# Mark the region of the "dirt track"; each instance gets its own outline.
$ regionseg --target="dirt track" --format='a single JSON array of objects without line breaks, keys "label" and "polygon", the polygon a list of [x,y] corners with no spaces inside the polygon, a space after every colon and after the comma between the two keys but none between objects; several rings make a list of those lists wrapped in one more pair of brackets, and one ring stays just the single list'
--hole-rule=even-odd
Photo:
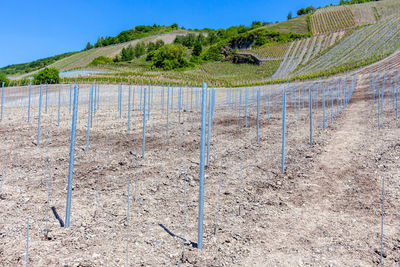
[{"label": "dirt track", "polygon": [[[181,262],[183,236],[192,243],[197,242],[197,217],[200,116],[199,111],[185,113],[185,124],[177,124],[178,114],[176,107],[170,117],[170,136],[167,145],[165,137],[165,116],[156,108],[152,111],[148,129],[145,160],[139,157],[141,149],[141,118],[137,109],[132,112],[132,129],[136,125],[136,130],[127,131],[125,111],[120,121],[115,105],[102,105],[94,118],[89,152],[85,152],[87,113],[84,101],[79,111],[76,159],[72,205],[71,225],[69,229],[62,228],[50,209],[48,215],[48,233],[46,238],[46,208],[54,206],[64,221],[71,119],[67,107],[63,105],[60,128],[55,125],[57,114],[56,107],[49,108],[48,113],[43,115],[42,144],[38,147],[33,144],[36,139],[36,116],[31,124],[24,123],[26,109],[7,107],[5,119],[0,123],[1,159],[6,151],[5,170],[0,203],[0,263],[4,266],[17,266],[25,262],[26,217],[30,218],[30,234],[29,257],[32,266],[125,266],[127,226],[126,222],[128,179],[131,179],[129,241],[129,264],[134,266],[184,265],[189,266],[374,266],[379,264],[381,205],[381,178],[385,176],[384,266],[393,266],[398,260],[400,253],[399,225],[400,214],[397,210],[400,198],[398,125],[395,120],[388,92],[385,99],[381,130],[377,130],[377,102],[373,105],[366,74],[360,77],[352,100],[346,109],[331,122],[327,113],[327,129],[323,132],[321,105],[314,116],[314,141],[312,149],[308,144],[308,112],[307,103],[297,121],[297,109],[289,104],[287,118],[286,173],[280,173],[281,135],[281,111],[276,109],[267,121],[267,109],[262,109],[260,127],[260,144],[255,148],[255,106],[249,110],[248,128],[244,128],[244,118],[233,117],[233,111],[224,106],[217,107],[213,123],[210,164],[206,169],[204,239],[204,248],[201,253],[189,243],[185,245],[185,260]],[[215,225],[221,159],[223,180],[220,198],[219,227],[216,236]],[[185,169],[187,169],[187,198],[186,231],[184,227],[184,185]],[[218,98],[223,99],[225,93],[221,92]],[[31,114],[38,114],[35,106]],[[47,206],[48,192],[51,200]]]}]

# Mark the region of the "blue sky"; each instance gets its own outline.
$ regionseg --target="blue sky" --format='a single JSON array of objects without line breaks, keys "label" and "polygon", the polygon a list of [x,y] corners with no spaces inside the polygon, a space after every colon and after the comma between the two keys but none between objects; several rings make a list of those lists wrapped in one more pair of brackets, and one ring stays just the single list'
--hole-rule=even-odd
[{"label": "blue sky", "polygon": [[140,25],[154,24],[165,25],[176,23],[187,28],[224,28],[234,25],[249,25],[255,20],[275,22],[285,20],[289,10],[294,15],[299,8],[311,5],[317,7],[332,3],[338,3],[339,0],[280,0],[256,0],[252,1],[240,0],[209,0],[205,1],[175,0],[144,0],[140,1],[106,0],[87,0],[49,1],[11,0],[2,2],[0,37],[0,67],[11,64],[22,63],[66,52],[82,50],[88,41],[95,42],[98,36],[113,36],[124,30]]}]

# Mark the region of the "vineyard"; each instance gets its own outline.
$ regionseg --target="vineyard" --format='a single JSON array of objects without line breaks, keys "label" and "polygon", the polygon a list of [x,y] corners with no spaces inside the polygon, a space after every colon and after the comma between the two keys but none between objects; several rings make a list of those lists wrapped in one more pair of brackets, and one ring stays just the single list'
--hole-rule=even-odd
[{"label": "vineyard", "polygon": [[333,32],[335,31],[347,29],[351,27],[355,26],[355,20],[354,15],[349,7],[345,6],[337,6],[335,7],[330,7],[322,9],[317,10],[310,18],[311,32],[316,35],[328,32]]},{"label": "vineyard", "polygon": [[[400,266],[399,210],[400,188],[399,99],[400,79],[400,0],[384,0],[358,4],[320,8],[310,15],[310,34],[304,34],[288,41],[272,41],[260,46],[248,45],[248,49],[233,49],[221,60],[202,61],[183,69],[163,70],[151,68],[144,57],[103,68],[84,69],[91,59],[100,55],[113,55],[134,41],[76,53],[52,64],[67,72],[53,85],[45,81],[35,84],[29,79],[0,82],[0,266],[316,266]],[[303,32],[307,26],[306,16],[300,16],[291,21],[262,26],[261,21],[258,28]],[[234,64],[231,58],[239,55],[259,58],[262,64]],[[165,35],[147,37],[143,41],[162,39],[167,43],[173,42],[175,36],[187,32],[183,30]]]},{"label": "vineyard", "polygon": [[315,58],[307,63],[304,67],[301,67],[293,73],[296,75],[304,75],[308,73],[323,72],[329,73],[331,72],[349,69],[362,66],[375,62],[388,56],[400,48],[400,43],[399,39],[400,33],[400,21],[399,17],[392,17],[391,19],[387,19],[375,24],[363,27],[356,30],[350,35],[346,37],[339,43],[320,56]]},{"label": "vineyard", "polygon": [[[371,170],[380,170],[387,177],[388,203],[385,207],[385,231],[383,247],[386,262],[397,262],[395,230],[400,219],[391,201],[399,197],[400,182],[391,177],[399,168],[392,158],[400,155],[397,150],[391,150],[397,139],[397,103],[399,72],[353,74],[329,79],[252,88],[220,88],[164,87],[129,85],[42,85],[7,88],[2,89],[0,133],[2,138],[1,187],[2,216],[1,259],[6,266],[28,262],[32,265],[139,265],[181,264],[190,266],[200,262],[205,264],[250,265],[255,263],[293,265],[298,261],[298,254],[290,251],[283,259],[276,244],[286,242],[289,250],[301,247],[302,263],[322,265],[326,263],[370,265],[380,260],[374,250],[379,244],[375,234],[379,223],[380,177]],[[325,199],[333,209],[327,214],[315,213],[315,203],[321,196]],[[357,214],[358,220],[344,238],[341,233],[347,218]],[[204,232],[198,232],[198,210],[204,213]],[[326,241],[318,245],[301,240],[302,235]],[[325,229],[320,233],[308,224],[310,220]],[[327,258],[318,257],[316,249],[323,250]],[[199,187],[204,189],[204,198],[198,198]],[[356,194],[348,188],[354,188],[366,194]],[[365,243],[364,247],[356,247],[360,239]],[[343,202],[335,200],[338,194],[342,194]],[[263,256],[265,249],[270,251],[268,258]],[[352,253],[348,254],[347,246],[353,246]],[[319,225],[320,216],[324,216],[324,223]],[[284,238],[280,235],[285,232],[292,233]],[[198,254],[199,242],[204,252]],[[328,243],[332,238],[341,243]],[[378,162],[372,159],[380,154]],[[266,236],[273,241],[264,242]]]},{"label": "vineyard", "polygon": [[278,69],[272,76],[272,78],[281,78],[286,77],[294,70],[300,65],[304,65],[312,59],[327,49],[331,47],[343,37],[346,32],[342,31],[340,32],[335,32],[330,34],[324,35],[315,36],[311,38],[303,39],[292,43],[287,50],[283,60]]}]

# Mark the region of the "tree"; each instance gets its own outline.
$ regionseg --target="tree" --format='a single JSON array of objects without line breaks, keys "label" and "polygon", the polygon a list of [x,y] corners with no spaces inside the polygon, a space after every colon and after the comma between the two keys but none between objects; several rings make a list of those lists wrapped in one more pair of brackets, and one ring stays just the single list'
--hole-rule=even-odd
[{"label": "tree", "polygon": [[159,68],[166,70],[170,70],[178,68],[186,67],[189,65],[188,61],[185,56],[186,56],[186,49],[183,45],[179,44],[168,44],[163,46],[154,52],[152,59],[154,67]]},{"label": "tree", "polygon": [[251,25],[251,28],[254,28],[252,29],[257,28],[262,26],[262,25],[261,21],[253,21]]},{"label": "tree", "polygon": [[197,42],[200,42],[202,45],[205,40],[205,38],[203,34],[201,33],[199,33],[197,37]]},{"label": "tree", "polygon": [[96,57],[89,65],[99,65],[112,64],[113,62],[114,61],[110,58],[103,56],[98,56],[100,57]]},{"label": "tree", "polygon": [[84,50],[89,50],[93,48],[93,47],[90,42],[88,42]]},{"label": "tree", "polygon": [[305,15],[306,14],[306,10],[303,8],[302,8],[298,10],[297,13],[298,16]]},{"label": "tree", "polygon": [[7,78],[6,74],[2,73],[0,73],[0,86],[1,88],[3,81],[6,85],[7,84],[9,83],[9,79]]},{"label": "tree", "polygon": [[311,13],[315,11],[315,8],[312,6],[308,6],[305,10],[307,14]]},{"label": "tree", "polygon": [[126,48],[122,48],[121,53],[121,61],[129,61],[133,59],[134,57],[134,51],[131,45],[130,45]]},{"label": "tree", "polygon": [[292,19],[292,12],[290,11],[287,16],[288,21],[289,20]]},{"label": "tree", "polygon": [[36,84],[48,82],[46,83],[56,83],[59,79],[60,81],[59,72],[56,68],[51,68],[45,67],[45,68],[41,70],[37,73],[34,76],[34,83]]},{"label": "tree", "polygon": [[133,55],[136,59],[137,58],[145,54],[146,52],[146,48],[144,43],[142,42],[138,43],[133,49]]},{"label": "tree", "polygon": [[197,56],[199,56],[201,54],[202,50],[202,46],[201,42],[197,41],[196,41],[193,47],[193,50],[192,55]]}]

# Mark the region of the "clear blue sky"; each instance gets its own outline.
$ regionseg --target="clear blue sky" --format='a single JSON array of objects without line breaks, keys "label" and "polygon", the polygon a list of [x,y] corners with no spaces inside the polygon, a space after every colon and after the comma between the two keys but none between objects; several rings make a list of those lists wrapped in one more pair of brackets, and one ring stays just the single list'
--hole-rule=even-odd
[{"label": "clear blue sky", "polygon": [[75,51],[83,49],[88,41],[95,42],[98,36],[113,36],[124,30],[129,29],[137,25],[157,24],[162,25],[169,25],[175,23],[186,28],[224,28],[234,25],[250,25],[252,21],[258,20],[275,22],[285,20],[289,10],[295,15],[298,9],[310,5],[316,7],[338,2],[340,0],[282,0],[278,1],[268,0],[256,0],[252,1],[240,0],[209,0],[205,1],[175,0],[144,0],[140,1],[106,0],[74,0],[62,1],[52,0],[44,1],[11,0],[2,2],[0,19],[1,23],[0,32],[0,67],[11,64],[22,63],[66,52]]}]

